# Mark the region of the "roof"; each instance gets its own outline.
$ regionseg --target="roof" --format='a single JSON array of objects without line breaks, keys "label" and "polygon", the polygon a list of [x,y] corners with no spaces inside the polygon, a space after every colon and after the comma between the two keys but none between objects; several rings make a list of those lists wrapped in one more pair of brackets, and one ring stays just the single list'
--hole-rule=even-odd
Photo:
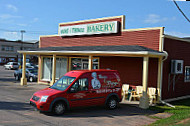
[{"label": "roof", "polygon": [[156,52],[160,52],[149,48],[147,48],[142,46],[134,45],[119,45],[117,46],[80,46],[64,47],[49,47],[34,49],[26,50],[29,51],[143,51]]},{"label": "roof", "polygon": [[29,40],[25,41],[17,40],[8,40],[1,38],[0,37],[0,41],[4,42],[8,42],[21,43],[34,44],[39,42],[39,40]]},{"label": "roof", "polygon": [[170,35],[165,34],[164,37],[167,38],[177,40],[186,42],[190,42],[190,37],[188,37],[182,38]]},{"label": "roof", "polygon": [[35,49],[25,50],[18,51],[19,53],[37,55],[54,55],[52,54],[59,55],[87,55],[87,56],[91,55],[96,56],[131,56],[131,57],[135,56],[139,57],[146,56],[146,55],[154,57],[167,56],[167,54],[163,52],[161,52],[148,48],[142,46],[134,45],[119,45],[115,46],[81,46],[63,47],[48,47]]}]

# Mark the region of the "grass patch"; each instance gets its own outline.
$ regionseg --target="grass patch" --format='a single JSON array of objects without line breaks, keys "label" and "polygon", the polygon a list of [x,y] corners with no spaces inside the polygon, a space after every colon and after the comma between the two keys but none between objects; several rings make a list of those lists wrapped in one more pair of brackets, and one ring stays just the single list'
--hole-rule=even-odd
[{"label": "grass patch", "polygon": [[163,105],[150,107],[151,110],[155,110],[159,112],[163,112],[168,113],[174,114],[173,115],[167,118],[162,119],[158,120],[154,123],[149,126],[165,126],[169,125],[174,126],[180,126],[186,124],[184,125],[190,125],[190,121],[186,122],[184,122],[184,124],[176,124],[179,122],[185,119],[190,118],[190,99],[184,99],[186,100],[181,100],[173,102],[170,103],[176,107],[177,108],[173,108]]}]

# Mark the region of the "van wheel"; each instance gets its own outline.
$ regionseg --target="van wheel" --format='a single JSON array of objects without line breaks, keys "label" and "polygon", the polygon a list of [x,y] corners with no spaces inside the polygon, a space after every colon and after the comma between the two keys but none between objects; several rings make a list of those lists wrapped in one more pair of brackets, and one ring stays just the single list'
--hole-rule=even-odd
[{"label": "van wheel", "polygon": [[34,81],[33,77],[29,77],[29,81],[32,82]]},{"label": "van wheel", "polygon": [[114,97],[112,97],[108,99],[106,106],[107,108],[113,110],[111,109],[116,109],[118,106],[118,102],[116,98]]},{"label": "van wheel", "polygon": [[57,115],[61,115],[64,114],[64,113],[66,109],[66,107],[64,103],[62,102],[58,102],[57,104],[56,102],[53,108],[53,113]]}]

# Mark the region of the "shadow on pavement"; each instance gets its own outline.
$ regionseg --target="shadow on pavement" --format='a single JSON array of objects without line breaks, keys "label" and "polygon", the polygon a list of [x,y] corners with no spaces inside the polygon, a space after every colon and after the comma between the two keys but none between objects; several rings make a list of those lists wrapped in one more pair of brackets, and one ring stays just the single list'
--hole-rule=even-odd
[{"label": "shadow on pavement", "polygon": [[[64,114],[61,116],[58,117],[63,118],[61,117],[67,118],[78,118],[85,117],[83,118],[88,117],[109,117],[111,118],[115,116],[126,116],[143,115],[150,115],[158,113],[155,111],[141,109],[137,107],[130,106],[126,104],[120,104],[118,109],[112,110],[105,109],[105,107],[99,106],[90,107],[84,108],[75,108],[68,111]],[[50,113],[43,113],[49,116],[54,116]]]},{"label": "shadow on pavement", "polygon": [[5,82],[15,82],[16,84],[17,80],[16,82],[14,78],[0,78],[0,81]]},{"label": "shadow on pavement", "polygon": [[10,102],[4,101],[6,102],[0,101],[0,107],[1,105],[0,110],[24,110],[22,111],[27,110],[33,110],[33,107],[29,105],[29,103],[14,102]]}]

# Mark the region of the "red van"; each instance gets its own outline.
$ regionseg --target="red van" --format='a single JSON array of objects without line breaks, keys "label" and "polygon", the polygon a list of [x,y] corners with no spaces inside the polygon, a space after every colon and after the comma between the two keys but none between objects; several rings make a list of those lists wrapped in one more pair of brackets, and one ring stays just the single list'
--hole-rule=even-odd
[{"label": "red van", "polygon": [[33,94],[32,98],[30,100],[30,104],[36,107],[38,110],[43,111],[47,111],[52,112],[58,115],[60,115],[64,113],[66,109],[69,109],[73,107],[89,106],[106,105],[108,109],[113,109],[117,108],[118,104],[122,100],[121,95],[121,90],[122,86],[119,74],[116,70],[102,70],[98,69],[100,70],[81,70],[71,71],[67,73],[56,82],[50,87],[39,91]]}]

